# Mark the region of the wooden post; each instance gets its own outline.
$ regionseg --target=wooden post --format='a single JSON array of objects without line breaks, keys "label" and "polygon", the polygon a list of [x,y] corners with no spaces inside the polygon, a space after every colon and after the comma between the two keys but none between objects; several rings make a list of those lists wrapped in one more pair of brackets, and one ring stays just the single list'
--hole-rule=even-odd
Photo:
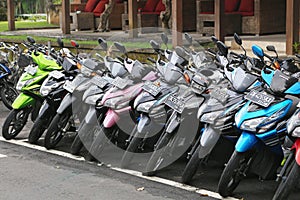
[{"label": "wooden post", "polygon": [[182,7],[183,9],[183,0],[172,0],[172,43],[173,47],[180,46],[181,46],[183,42],[182,41],[183,22]]},{"label": "wooden post", "polygon": [[11,31],[15,30],[15,23],[14,8],[14,0],[7,0],[7,9],[8,25],[8,29]]},{"label": "wooden post", "polygon": [[292,55],[294,52],[293,45],[295,42],[299,42],[299,0],[286,0],[286,54],[288,55]]},{"label": "wooden post", "polygon": [[138,29],[137,23],[138,19],[137,17],[138,11],[138,7],[137,0],[128,0],[128,12],[129,28],[129,36],[130,38],[134,38],[138,37]]},{"label": "wooden post", "polygon": [[225,40],[225,30],[224,18],[225,12],[225,0],[215,0],[215,22],[214,27],[215,36],[220,40],[224,42]]},{"label": "wooden post", "polygon": [[70,34],[70,0],[62,0],[62,20],[61,18],[62,22],[62,30],[63,34]]}]

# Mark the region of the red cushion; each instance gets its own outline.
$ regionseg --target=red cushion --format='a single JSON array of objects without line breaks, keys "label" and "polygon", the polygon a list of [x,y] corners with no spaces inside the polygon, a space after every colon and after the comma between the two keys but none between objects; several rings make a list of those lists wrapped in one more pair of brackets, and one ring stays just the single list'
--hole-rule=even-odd
[{"label": "red cushion", "polygon": [[238,10],[241,12],[254,12],[254,0],[241,0],[241,2]]},{"label": "red cushion", "polygon": [[157,5],[159,0],[147,0],[147,1],[143,9],[143,12],[151,12],[155,11],[155,9]]},{"label": "red cushion", "polygon": [[162,2],[162,0],[160,0],[157,5],[155,9],[155,12],[158,12],[165,11],[165,6]]},{"label": "red cushion", "polygon": [[239,7],[240,0],[225,0],[225,12],[230,12],[237,11]]},{"label": "red cushion", "polygon": [[97,4],[100,0],[88,0],[85,7],[84,11],[87,12],[92,12],[95,8]]},{"label": "red cushion", "polygon": [[108,0],[101,0],[97,5],[93,11],[94,15],[98,17],[102,14],[105,9],[105,4],[106,4],[110,1]]}]

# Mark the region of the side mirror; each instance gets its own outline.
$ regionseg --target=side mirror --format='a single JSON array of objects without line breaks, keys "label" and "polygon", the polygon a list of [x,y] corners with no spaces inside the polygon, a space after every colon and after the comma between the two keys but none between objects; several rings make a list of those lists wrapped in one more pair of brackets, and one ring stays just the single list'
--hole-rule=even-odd
[{"label": "side mirror", "polygon": [[168,42],[168,38],[166,34],[164,33],[162,33],[161,36],[161,38],[164,44],[167,46]]},{"label": "side mirror", "polygon": [[276,50],[274,46],[273,45],[269,45],[265,48],[269,51],[277,52],[276,51]]},{"label": "side mirror", "polygon": [[57,37],[57,42],[60,48],[63,48],[64,47],[64,43],[60,37],[58,39]]},{"label": "side mirror", "polygon": [[35,42],[35,41],[32,37],[28,36],[27,37],[27,41],[32,44],[36,43]]},{"label": "side mirror", "polygon": [[114,45],[121,53],[126,54],[126,50],[125,46],[118,42],[115,42]]},{"label": "side mirror", "polygon": [[71,40],[71,45],[76,48],[80,47],[79,46],[79,45],[75,40]]},{"label": "side mirror", "polygon": [[255,55],[261,59],[264,57],[264,52],[262,48],[256,45],[253,45],[252,47],[252,51]]},{"label": "side mirror", "polygon": [[227,57],[228,53],[228,48],[223,42],[219,41],[217,41],[217,47],[220,52],[223,56]]},{"label": "side mirror", "polygon": [[187,60],[190,58],[188,58],[189,56],[188,52],[187,52],[181,47],[177,46],[176,48],[175,46],[175,51],[177,55]]},{"label": "side mirror", "polygon": [[160,47],[160,46],[156,41],[152,40],[150,40],[150,44],[153,49],[157,52],[159,51]]},{"label": "side mirror", "polygon": [[184,33],[185,39],[188,41],[189,45],[192,45],[193,39],[191,35],[187,33]]},{"label": "side mirror", "polygon": [[108,47],[107,43],[103,38],[99,37],[98,40],[98,42],[103,50],[106,51],[107,51]]},{"label": "side mirror", "polygon": [[241,46],[242,44],[242,40],[239,36],[238,34],[234,33],[234,39],[237,44]]},{"label": "side mirror", "polygon": [[218,37],[212,36],[211,39],[215,44],[219,41],[217,38]]}]

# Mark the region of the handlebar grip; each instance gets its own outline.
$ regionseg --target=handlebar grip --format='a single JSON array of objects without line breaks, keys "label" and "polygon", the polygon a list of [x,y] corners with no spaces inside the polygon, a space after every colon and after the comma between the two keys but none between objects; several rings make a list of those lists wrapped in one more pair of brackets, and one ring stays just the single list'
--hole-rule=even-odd
[{"label": "handlebar grip", "polygon": [[180,64],[176,63],[175,66],[179,67],[180,69],[184,70],[184,67]]},{"label": "handlebar grip", "polygon": [[215,64],[220,67],[224,68],[225,66],[220,63],[221,62],[215,61]]}]

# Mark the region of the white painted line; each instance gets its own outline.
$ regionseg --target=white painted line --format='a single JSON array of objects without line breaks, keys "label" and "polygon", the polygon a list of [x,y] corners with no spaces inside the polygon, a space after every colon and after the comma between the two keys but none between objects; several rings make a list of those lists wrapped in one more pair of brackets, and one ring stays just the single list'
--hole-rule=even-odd
[{"label": "white painted line", "polygon": [[0,158],[4,158],[8,156],[6,155],[0,154]]},{"label": "white painted line", "polygon": [[56,150],[48,150],[44,147],[37,145],[31,144],[27,142],[24,142],[28,140],[7,140],[2,137],[0,137],[0,141],[6,142],[8,143],[15,144],[26,147],[37,150],[44,152],[50,153],[56,155],[57,155],[68,158],[79,161],[85,161],[85,159],[84,158],[80,156],[76,156],[69,153],[64,152]]},{"label": "white painted line", "polygon": [[[239,200],[239,199],[231,197],[224,198],[218,194],[218,193],[203,189],[192,186],[187,185],[174,181],[158,177],[152,176],[143,176],[142,173],[137,171],[125,169],[114,167],[110,167],[110,169],[131,175],[145,179],[153,181],[167,185],[178,188],[188,191],[195,192],[201,195],[210,197],[218,199],[229,200]],[[84,157],[79,156],[75,156],[69,153],[64,152],[56,150],[48,150],[44,147],[36,145],[35,145],[25,142],[27,140],[6,140],[2,137],[0,135],[0,141],[1,141],[22,146],[41,151],[68,158],[79,161],[85,161]],[[102,166],[104,164],[98,164],[98,166]],[[1,155],[0,153],[0,157],[1,159]]]},{"label": "white painted line", "polygon": [[195,192],[204,196],[207,196],[212,197],[217,199],[232,200],[239,200],[239,199],[231,197],[224,198],[218,194],[218,193],[203,189],[198,188],[193,186],[190,186],[185,184],[170,180],[158,177],[152,176],[154,177],[147,176],[143,176],[142,173],[137,171],[119,168],[115,167],[111,167],[111,169],[128,174],[129,174],[145,179],[153,181],[160,183],[178,188],[189,191]]}]

